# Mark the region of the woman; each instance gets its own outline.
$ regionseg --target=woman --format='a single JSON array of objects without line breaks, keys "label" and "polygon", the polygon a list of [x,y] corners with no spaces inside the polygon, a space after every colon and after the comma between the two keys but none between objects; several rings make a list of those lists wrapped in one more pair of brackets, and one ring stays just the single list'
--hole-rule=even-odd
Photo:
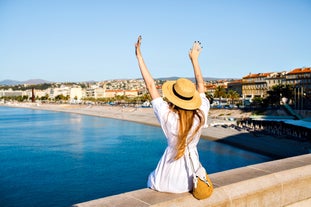
[{"label": "woman", "polygon": [[140,50],[141,42],[141,36],[139,36],[135,46],[138,63],[141,73],[152,99],[152,103],[155,114],[167,139],[167,146],[155,170],[149,175],[148,182],[148,187],[155,190],[163,192],[179,193],[188,192],[192,190],[193,169],[192,169],[189,157],[189,153],[196,171],[199,167],[200,163],[197,148],[201,133],[202,127],[206,124],[207,116],[210,106],[209,102],[204,93],[204,83],[201,71],[199,66],[198,57],[201,51],[201,47],[200,42],[194,42],[193,47],[190,49],[189,56],[192,63],[196,82],[196,86],[188,79],[181,78],[176,81],[168,81],[163,84],[162,89],[165,100],[161,97],[155,85],[154,80],[145,64]]}]

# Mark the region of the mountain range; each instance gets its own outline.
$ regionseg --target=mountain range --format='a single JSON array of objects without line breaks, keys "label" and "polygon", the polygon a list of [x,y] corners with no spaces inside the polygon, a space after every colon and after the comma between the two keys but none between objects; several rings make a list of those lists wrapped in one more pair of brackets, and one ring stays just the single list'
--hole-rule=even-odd
[{"label": "mountain range", "polygon": [[39,79],[32,79],[24,81],[11,80],[7,79],[5,80],[0,81],[0,85],[19,85],[26,84],[33,85],[47,83],[51,83],[50,81]]}]

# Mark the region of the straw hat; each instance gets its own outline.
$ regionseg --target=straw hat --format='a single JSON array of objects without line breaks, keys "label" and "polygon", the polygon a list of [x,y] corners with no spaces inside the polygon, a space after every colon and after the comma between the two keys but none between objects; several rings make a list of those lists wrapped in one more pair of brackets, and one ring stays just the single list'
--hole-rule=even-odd
[{"label": "straw hat", "polygon": [[179,107],[188,110],[193,110],[198,109],[201,105],[201,99],[199,93],[196,89],[195,85],[189,80],[184,78],[181,78],[176,81],[168,81],[163,84],[162,89],[164,95],[170,102]]}]

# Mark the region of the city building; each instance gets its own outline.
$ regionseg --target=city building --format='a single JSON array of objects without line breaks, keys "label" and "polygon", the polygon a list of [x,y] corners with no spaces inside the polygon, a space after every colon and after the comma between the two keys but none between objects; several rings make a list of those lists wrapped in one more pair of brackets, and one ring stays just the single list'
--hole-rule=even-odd
[{"label": "city building", "polygon": [[[205,92],[208,94],[213,96],[217,87],[221,86],[227,91],[232,90],[237,92],[241,96],[243,100],[251,101],[255,97],[266,98],[268,90],[272,90],[273,86],[278,85],[291,85],[294,89],[294,97],[290,102],[295,104],[294,108],[299,109],[307,107],[311,107],[311,67],[304,67],[302,68],[296,68],[288,72],[284,71],[280,72],[270,72],[254,74],[250,73],[239,80],[221,80],[205,82]],[[144,81],[141,79],[133,79],[131,80],[112,80],[100,82],[83,84],[78,84],[58,83],[45,90],[35,90],[34,93],[36,98],[46,97],[52,100],[61,94],[65,97],[70,97],[70,101],[71,103],[83,100],[85,98],[92,98],[96,99],[103,98],[111,98],[118,96],[136,97],[146,93],[147,91]],[[28,96],[30,99],[32,95],[32,90],[22,90],[2,89],[0,92],[0,97],[6,97],[10,96],[14,97],[23,96]],[[165,80],[155,80],[156,87],[162,94],[161,87]]]},{"label": "city building", "polygon": [[277,85],[286,84],[285,82],[286,78],[286,73],[285,71],[283,72],[276,72],[272,73],[267,77],[266,78],[267,86],[267,90],[271,90],[273,87],[273,86]]},{"label": "city building", "polygon": [[240,79],[238,80],[234,80],[230,82],[227,83],[227,88],[228,92],[230,90],[236,91],[239,95],[241,98],[242,96],[242,80]]},{"label": "city building", "polygon": [[139,92],[139,90],[125,90],[119,89],[116,89],[112,90],[105,90],[105,98],[109,98],[117,96],[123,96],[134,97],[138,96]]},{"label": "city building", "polygon": [[268,88],[267,86],[268,86],[266,79],[268,78],[271,73],[265,73],[251,74],[251,73],[248,75],[243,77],[242,80],[242,91],[243,99],[251,100],[252,99],[255,97],[259,97],[263,98],[266,97]]},{"label": "city building", "polygon": [[285,83],[294,87],[294,107],[297,109],[302,109],[304,108],[311,109],[311,68],[309,67],[306,67],[302,68],[298,68],[294,69],[287,73],[285,79]]},{"label": "city building", "polygon": [[66,96],[64,97],[69,96],[70,96],[70,88],[66,86],[62,86],[58,88],[50,88],[48,92],[50,98],[53,99],[58,96],[61,95]]},{"label": "city building", "polygon": [[299,88],[303,88],[307,91],[309,91],[311,88],[311,69],[310,67],[308,68],[298,68],[294,69],[287,73],[286,74],[285,80],[286,84],[292,85]]},{"label": "city building", "polygon": [[82,98],[83,98],[84,94],[83,92],[84,92],[81,87],[73,87],[71,88],[70,89],[70,102],[73,103],[80,103]]},{"label": "city building", "polygon": [[6,90],[0,90],[0,97],[10,97],[25,96],[29,94],[25,91],[19,90],[15,90],[10,89]]}]

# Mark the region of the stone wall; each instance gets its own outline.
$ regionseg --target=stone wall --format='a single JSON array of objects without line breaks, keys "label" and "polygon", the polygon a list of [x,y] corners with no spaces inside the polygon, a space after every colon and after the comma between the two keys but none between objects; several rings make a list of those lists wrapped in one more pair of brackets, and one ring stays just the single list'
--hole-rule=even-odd
[{"label": "stone wall", "polygon": [[211,207],[228,206],[255,206],[266,207],[285,206],[289,207],[302,206],[311,206],[311,154],[300,156],[258,164],[236,169],[221,172],[210,175],[211,179],[214,184],[215,188],[213,195],[209,198],[204,200],[197,200],[189,193],[178,194],[162,193],[147,189],[143,189],[103,198],[74,205],[76,207],[96,207],[103,206],[108,207],[117,206],[121,207],[125,206],[136,207],[190,207],[200,207],[207,206]]}]

